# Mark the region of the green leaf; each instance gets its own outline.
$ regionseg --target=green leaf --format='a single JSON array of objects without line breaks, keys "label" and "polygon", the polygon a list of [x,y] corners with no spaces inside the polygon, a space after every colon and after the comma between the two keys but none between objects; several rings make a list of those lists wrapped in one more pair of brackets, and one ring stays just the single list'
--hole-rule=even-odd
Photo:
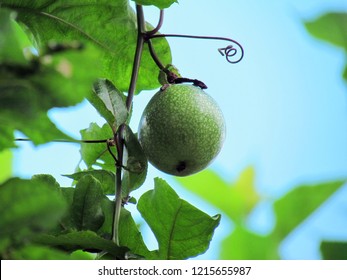
[{"label": "green leaf", "polygon": [[144,153],[136,135],[134,134],[129,126],[125,125],[124,130],[125,148],[126,146],[127,158],[126,168],[124,171],[123,179],[122,183],[124,192],[126,197],[133,191],[141,186],[144,182],[146,178],[148,168],[148,164],[146,156]]},{"label": "green leaf", "polygon": [[[119,227],[119,239],[120,245],[129,248],[131,253],[145,257],[147,259],[155,259],[156,254],[148,250],[144,242],[141,234],[135,222],[132,217],[130,212],[124,208],[122,208],[121,211]],[[105,217],[105,221],[103,225],[99,230],[99,234],[106,237],[111,238],[112,234],[112,230],[114,214],[114,201],[112,201],[107,198],[104,198],[102,206]]]},{"label": "green leaf", "polygon": [[324,260],[347,260],[347,242],[327,241],[323,241],[320,246],[320,247],[322,254]]},{"label": "green leaf", "polygon": [[159,8],[160,9],[164,9],[169,7],[174,3],[178,3],[178,1],[176,0],[131,0],[133,1],[140,5],[153,5]]},{"label": "green leaf", "polygon": [[[106,143],[82,143],[80,152],[83,160],[86,164],[89,169],[93,169],[93,166],[98,166],[111,171],[115,170],[115,162],[113,158],[108,151]],[[113,132],[108,124],[104,124],[101,128],[95,123],[91,123],[89,128],[81,130],[80,132],[83,140],[99,140],[113,138]],[[113,151],[116,154],[115,148]]]},{"label": "green leaf", "polygon": [[318,38],[343,48],[347,51],[347,13],[340,13],[337,12],[333,13],[329,13],[325,14],[318,18],[312,21],[305,22],[305,26],[308,31],[314,36]]},{"label": "green leaf", "polygon": [[68,175],[62,175],[64,176],[73,179],[77,181],[87,175],[91,175],[101,183],[101,187],[105,195],[114,195],[115,191],[115,175],[113,172],[105,170],[86,170],[88,171],[83,171]]},{"label": "green leaf", "polygon": [[48,174],[37,174],[33,176],[32,176],[31,180],[35,183],[41,184],[45,184],[48,185],[57,190],[60,190],[60,186],[59,184],[53,176]]},{"label": "green leaf", "polygon": [[[29,30],[33,33],[36,43],[40,46],[52,40],[65,42],[71,40],[77,40],[92,43],[100,51],[100,57],[104,57],[103,63],[106,69],[104,77],[109,79],[114,82],[118,89],[124,92],[128,90],[132,69],[132,63],[134,56],[137,37],[137,31],[136,16],[129,4],[129,0],[116,0],[111,2],[107,0],[101,0],[97,2],[93,0],[75,0],[67,2],[62,0],[54,1],[47,0],[29,1],[19,1],[3,0],[1,3],[2,7],[12,9],[17,12],[17,20],[27,26]],[[149,51],[145,48],[143,54],[139,77],[137,85],[137,92],[146,89],[153,89],[159,87],[157,76],[158,69],[150,55]],[[171,62],[171,56],[169,47],[167,41],[163,38],[153,40],[154,46],[157,53],[165,65]]]},{"label": "green leaf", "polygon": [[44,234],[39,235],[35,238],[35,242],[40,244],[62,248],[70,252],[80,249],[92,251],[105,251],[117,257],[123,257],[128,248],[123,247],[119,247],[114,243],[110,240],[107,240],[99,236],[95,232],[89,231],[76,231],[78,232],[73,232],[56,236]]},{"label": "green leaf", "polygon": [[78,230],[90,230],[97,231],[102,225],[104,221],[104,216],[101,205],[102,201],[104,197],[100,182],[91,175],[86,175],[78,181],[74,194],[73,199],[72,208],[75,225]]},{"label": "green leaf", "polygon": [[[28,44],[23,31],[19,29],[18,25],[11,29],[14,34],[7,32],[0,32],[2,41],[15,43],[13,38],[19,38],[17,44],[7,48],[7,43],[0,45],[0,123],[6,123],[6,127],[0,127],[0,133],[5,135],[0,142],[0,150],[6,148],[14,146],[13,131],[19,130],[25,134],[32,140],[34,144],[40,144],[48,142],[54,139],[72,139],[57,128],[47,116],[47,111],[54,107],[64,107],[74,105],[82,101],[85,97],[89,95],[91,85],[99,71],[98,70],[95,53],[91,47],[81,50],[75,49],[70,49],[57,53],[52,52],[39,57],[32,55],[23,57],[23,46]],[[12,51],[17,49],[21,54],[21,59],[15,59]],[[1,59],[2,56],[9,59]]]},{"label": "green leaf", "polygon": [[141,256],[145,257],[147,259],[155,259],[157,255],[153,252],[149,251],[143,240],[142,236],[138,228],[129,211],[123,208],[122,207],[119,227],[120,245],[127,247],[131,250],[131,253]]},{"label": "green leaf", "polygon": [[242,172],[236,182],[230,184],[224,181],[218,174],[211,170],[206,170],[193,176],[185,177],[180,177],[174,178],[186,188],[220,209],[230,217],[235,223],[242,223],[247,216],[258,202],[260,199],[259,195],[256,190],[254,182],[255,180],[254,168],[249,167]]},{"label": "green leaf", "polygon": [[0,63],[7,62],[26,63],[24,56],[23,51],[20,44],[24,41],[22,35],[17,27],[16,29],[16,24],[11,19],[11,11],[6,9],[1,9],[0,12]]},{"label": "green leaf", "polygon": [[329,198],[332,194],[345,184],[346,181],[337,181],[333,182],[322,183],[317,185],[306,185],[293,189],[287,194],[285,196],[274,202],[274,208],[276,219],[276,224],[273,235],[280,240],[284,239],[289,233],[301,223]]},{"label": "green leaf", "polygon": [[93,90],[94,94],[88,99],[92,105],[96,108],[100,115],[105,118],[105,119],[112,128],[113,132],[116,133],[119,126],[127,121],[128,117],[128,111],[125,102],[126,98],[109,80],[105,79],[99,79],[94,85]]},{"label": "green leaf", "polygon": [[0,176],[0,183],[1,183],[10,177],[12,173],[12,154],[11,150],[5,150],[1,152],[0,153],[0,167],[1,171]]},{"label": "green leaf", "polygon": [[51,229],[56,225],[65,212],[66,208],[66,203],[59,191],[50,185],[43,182],[28,180],[24,180],[16,178],[12,178],[1,185],[0,186],[0,237],[12,236],[20,240],[25,236],[31,236],[35,231],[35,233]]},{"label": "green leaf", "polygon": [[278,252],[277,252],[279,244],[272,238],[269,236],[262,236],[254,233],[242,227],[238,226],[233,231],[221,244],[220,258],[226,260],[274,260],[279,259]]},{"label": "green leaf", "polygon": [[159,244],[158,259],[186,259],[201,254],[207,250],[214,231],[218,225],[220,220],[220,215],[211,217],[193,206],[187,202],[179,198],[172,188],[162,179],[155,178],[155,188],[142,195],[138,203],[138,209],[152,230]]},{"label": "green leaf", "polygon": [[59,250],[40,245],[27,245],[17,250],[11,251],[10,255],[10,259],[21,260],[70,260],[71,256],[68,254]]}]

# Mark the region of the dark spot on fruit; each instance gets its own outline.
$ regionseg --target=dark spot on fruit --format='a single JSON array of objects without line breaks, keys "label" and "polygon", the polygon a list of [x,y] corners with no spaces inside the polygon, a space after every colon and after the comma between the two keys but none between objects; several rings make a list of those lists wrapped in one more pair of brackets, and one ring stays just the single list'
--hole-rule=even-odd
[{"label": "dark spot on fruit", "polygon": [[176,167],[176,170],[179,172],[181,172],[185,170],[186,168],[186,162],[185,161],[181,161],[181,163],[180,161]]}]

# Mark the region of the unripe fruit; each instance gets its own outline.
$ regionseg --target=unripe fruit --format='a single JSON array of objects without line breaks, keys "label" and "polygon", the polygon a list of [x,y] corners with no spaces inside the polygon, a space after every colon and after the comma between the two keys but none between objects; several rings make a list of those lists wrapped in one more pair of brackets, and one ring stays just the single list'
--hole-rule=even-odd
[{"label": "unripe fruit", "polygon": [[200,88],[192,85],[176,84],[178,85],[171,85],[155,94],[146,107],[144,111],[139,125],[138,136],[144,151],[152,165],[164,172],[178,176],[186,176],[198,172],[207,167],[220,151],[225,137],[225,123],[221,110],[213,99]]}]

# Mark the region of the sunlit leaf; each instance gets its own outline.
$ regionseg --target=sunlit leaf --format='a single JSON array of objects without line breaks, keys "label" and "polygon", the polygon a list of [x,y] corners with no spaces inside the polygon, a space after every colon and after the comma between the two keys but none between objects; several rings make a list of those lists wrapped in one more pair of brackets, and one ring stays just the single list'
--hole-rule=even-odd
[{"label": "sunlit leaf", "polygon": [[220,219],[220,215],[211,217],[187,202],[179,198],[172,188],[162,179],[156,178],[154,190],[151,190],[142,195],[138,203],[138,209],[152,230],[159,244],[158,254],[157,259],[186,259],[203,253],[208,249],[214,230],[218,226]]},{"label": "sunlit leaf", "polygon": [[347,51],[347,13],[340,13],[336,12],[334,13],[329,13],[325,14],[314,20],[305,22],[306,29],[314,36],[318,38],[326,41],[343,48]]},{"label": "sunlit leaf", "polygon": [[274,208],[276,219],[276,223],[273,235],[279,239],[284,239],[287,235],[310,215],[320,206],[336,191],[345,184],[345,181],[337,181],[333,182],[330,182],[313,185],[306,185],[295,188],[274,203]]},{"label": "sunlit leaf", "polygon": [[262,236],[254,233],[242,227],[236,227],[230,235],[221,243],[221,247],[220,258],[228,260],[272,260],[279,259],[278,252],[277,252],[279,244],[273,239],[269,236]]},{"label": "sunlit leaf", "polygon": [[41,144],[56,139],[70,139],[70,137],[59,130],[52,122],[47,115],[48,110],[55,107],[64,107],[74,105],[80,102],[89,95],[92,83],[100,72],[95,54],[92,47],[77,49],[69,49],[57,52],[48,52],[48,48],[45,44],[45,52],[40,56],[32,54],[24,56],[23,49],[29,40],[25,37],[24,32],[18,25],[13,23],[8,14],[6,19],[2,8],[0,19],[4,24],[0,31],[1,40],[0,49],[0,122],[4,125],[0,127],[0,132],[3,136],[0,142],[0,150],[14,146],[13,132],[18,129],[31,139],[34,144]]},{"label": "sunlit leaf", "polygon": [[12,174],[12,158],[13,156],[11,150],[5,150],[1,152],[0,153],[0,167],[1,171],[0,176],[0,183],[9,178]]},{"label": "sunlit leaf", "polygon": [[231,184],[224,181],[218,174],[211,170],[206,170],[193,176],[175,178],[186,188],[220,209],[230,217],[234,222],[241,223],[259,201],[260,199],[259,195],[256,190],[254,182],[255,178],[254,169],[250,167],[244,170],[236,181]]},{"label": "sunlit leaf", "polygon": [[[105,71],[103,76],[113,81],[119,90],[124,92],[128,90],[131,75],[137,37],[137,31],[136,16],[129,4],[129,0],[119,0],[111,1],[103,0],[96,2],[93,0],[75,0],[67,2],[62,0],[54,1],[47,0],[29,1],[21,1],[1,0],[2,7],[11,9],[17,12],[17,20],[26,25],[33,34],[36,42],[39,47],[52,40],[59,42],[65,42],[71,40],[79,40],[90,43],[97,47],[100,53],[99,61],[105,66]],[[159,87],[157,79],[158,67],[153,61],[147,48],[145,48],[141,65],[139,79],[137,85],[137,92],[146,89],[151,89]],[[171,56],[168,44],[165,39],[161,38],[153,41],[157,53],[165,65],[171,62]]]},{"label": "sunlit leaf", "polygon": [[101,205],[102,201],[104,197],[100,182],[91,175],[86,175],[78,181],[74,194],[73,199],[72,208],[74,221],[77,229],[80,230],[91,230],[95,231],[99,229],[102,225],[104,221],[104,216]]},{"label": "sunlit leaf", "polygon": [[321,251],[322,253],[323,259],[328,260],[347,260],[347,242],[327,241],[323,241],[320,246]]},{"label": "sunlit leaf", "polygon": [[125,102],[126,98],[109,80],[105,79],[100,79],[94,83],[93,92],[89,99],[88,99],[97,110],[102,117],[107,121],[112,128],[113,132],[115,133],[120,125],[126,122],[128,117],[128,111]]}]

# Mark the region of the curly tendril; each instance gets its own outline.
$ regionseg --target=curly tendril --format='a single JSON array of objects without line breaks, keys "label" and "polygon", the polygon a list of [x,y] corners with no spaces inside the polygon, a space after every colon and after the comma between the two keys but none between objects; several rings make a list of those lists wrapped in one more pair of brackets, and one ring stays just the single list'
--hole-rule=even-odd
[{"label": "curly tendril", "polygon": [[[241,44],[234,40],[230,38],[223,37],[209,36],[183,35],[185,34],[157,34],[147,33],[149,34],[145,34],[145,39],[147,42],[152,39],[166,37],[186,38],[197,39],[215,40],[226,41],[232,42],[234,45],[228,45],[227,47],[223,48],[219,48],[218,50],[221,54],[221,55],[225,56],[227,61],[230,63],[234,64],[240,62],[243,58],[244,54],[244,50]],[[235,45],[238,47],[237,48],[233,46]],[[235,59],[230,59],[232,58],[237,58]]]},{"label": "curly tendril", "polygon": [[242,60],[244,53],[242,46],[239,43],[238,45],[241,51],[241,53],[240,57],[236,60],[234,60],[230,59],[236,55],[237,55],[238,51],[233,45],[228,45],[227,47],[223,48],[219,48],[218,50],[221,55],[226,57],[226,60],[230,63],[234,64],[239,62]]}]

